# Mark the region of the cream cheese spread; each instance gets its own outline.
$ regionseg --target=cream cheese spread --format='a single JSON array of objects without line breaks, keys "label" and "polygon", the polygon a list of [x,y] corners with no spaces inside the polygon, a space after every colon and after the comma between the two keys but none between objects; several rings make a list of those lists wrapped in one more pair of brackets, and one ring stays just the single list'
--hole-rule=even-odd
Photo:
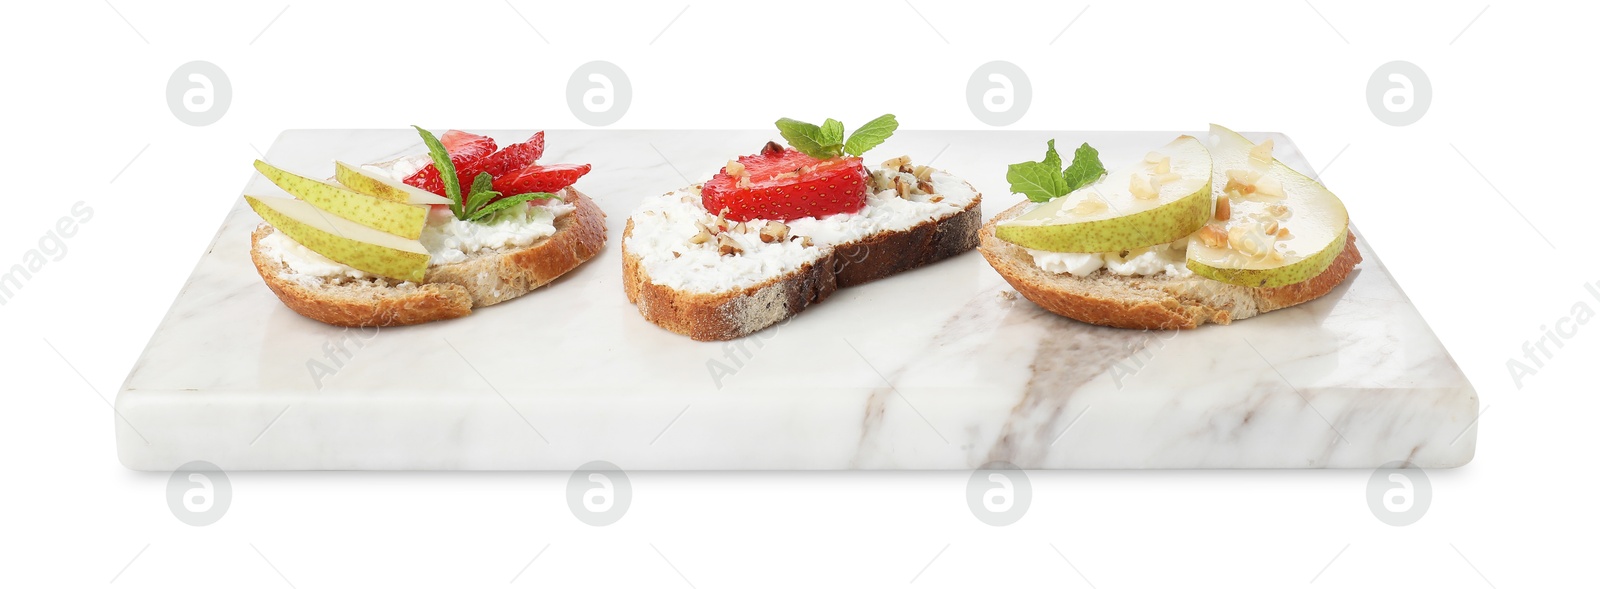
[{"label": "cream cheese spread", "polygon": [[[633,227],[625,245],[629,253],[640,257],[642,266],[652,282],[678,290],[711,293],[748,288],[822,258],[838,244],[852,242],[878,233],[904,230],[930,220],[958,213],[980,196],[968,183],[946,173],[935,171],[929,177],[932,193],[900,196],[892,189],[870,193],[863,208],[853,213],[786,221],[790,236],[811,239],[812,246],[803,245],[801,238],[764,243],[758,231],[721,233],[735,240],[742,253],[722,256],[714,246],[690,244],[690,239],[700,231],[694,221],[703,221],[709,216],[696,189],[686,188],[645,199],[630,217]],[[901,175],[906,182],[916,183],[915,176],[880,167],[873,175],[891,177]],[[745,223],[753,228],[765,225],[767,220],[750,220]]]}]

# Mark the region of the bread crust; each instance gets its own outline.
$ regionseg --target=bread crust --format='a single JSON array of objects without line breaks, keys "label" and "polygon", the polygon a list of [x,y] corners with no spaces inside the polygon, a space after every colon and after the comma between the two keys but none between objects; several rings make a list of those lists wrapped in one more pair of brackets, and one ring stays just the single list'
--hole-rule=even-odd
[{"label": "bread crust", "polygon": [[875,234],[859,241],[836,245],[829,254],[790,272],[741,290],[712,293],[686,292],[652,282],[638,255],[627,250],[627,239],[634,227],[631,218],[626,225],[623,238],[623,279],[625,294],[647,320],[665,329],[701,341],[721,341],[741,338],[781,321],[832,295],[838,288],[862,284],[936,262],[977,247],[981,221],[981,193],[963,209],[945,217],[928,220],[905,230]]},{"label": "bread crust", "polygon": [[994,217],[981,228],[979,250],[1002,277],[1025,298],[1054,313],[1088,323],[1122,328],[1163,330],[1196,328],[1206,323],[1226,324],[1262,313],[1303,303],[1323,296],[1339,285],[1362,259],[1353,233],[1347,232],[1346,246],[1326,270],[1309,280],[1279,287],[1255,288],[1223,283],[1197,276],[1179,278],[1159,277],[1119,277],[1103,271],[1084,277],[1050,273],[1038,268],[1025,248],[997,239],[994,229],[997,223],[1019,215],[1026,206],[1025,201]]},{"label": "bread crust", "polygon": [[524,247],[493,251],[462,262],[430,268],[423,283],[406,285],[387,279],[372,279],[344,285],[309,285],[286,275],[287,268],[265,255],[259,241],[276,230],[263,222],[252,234],[251,258],[262,279],[286,306],[303,316],[332,325],[358,327],[410,325],[465,316],[473,309],[513,299],[552,281],[599,254],[606,239],[605,216],[592,199],[570,187],[562,195],[576,209],[556,220],[556,233]]}]

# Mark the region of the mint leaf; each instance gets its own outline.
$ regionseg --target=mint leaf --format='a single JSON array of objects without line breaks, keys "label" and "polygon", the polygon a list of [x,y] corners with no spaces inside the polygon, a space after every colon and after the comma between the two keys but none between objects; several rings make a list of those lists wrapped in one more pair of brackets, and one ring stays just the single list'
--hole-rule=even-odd
[{"label": "mint leaf", "polygon": [[1055,141],[1052,139],[1047,142],[1047,151],[1044,160],[1041,162],[1046,166],[1056,170],[1061,170],[1063,167],[1063,161],[1060,156],[1055,147]]},{"label": "mint leaf", "polygon": [[844,128],[842,122],[828,117],[820,127],[820,134],[817,141],[826,148],[835,148],[843,146],[845,139]]},{"label": "mint leaf", "polygon": [[1061,158],[1055,147],[1055,140],[1049,140],[1044,160],[1037,162],[1025,162],[1009,165],[1006,177],[1013,192],[1022,194],[1035,202],[1045,202],[1070,193],[1092,183],[1106,173],[1098,157],[1098,152],[1085,142],[1075,151],[1072,164],[1063,171]]},{"label": "mint leaf", "polygon": [[1013,192],[1022,194],[1034,202],[1045,202],[1068,193],[1059,165],[1052,166],[1042,162],[1024,162],[1009,165],[1006,177]]},{"label": "mint leaf", "polygon": [[455,168],[448,152],[437,138],[430,132],[418,126],[412,125],[419,133],[428,149],[432,162],[439,173],[446,192],[446,196],[451,200],[450,208],[458,219],[463,218],[465,214],[460,187]]},{"label": "mint leaf", "polygon": [[[1063,176],[1068,192],[1087,186],[1106,174],[1106,170],[1100,160],[1097,151],[1085,142],[1075,151],[1072,164],[1064,170]],[[1059,156],[1057,160],[1059,166]]]},{"label": "mint leaf", "polygon": [[[480,172],[474,179],[469,195],[465,200],[464,211],[470,217],[496,197],[500,196],[500,193],[492,189],[492,176],[486,172]],[[467,218],[457,217],[465,220]]]},{"label": "mint leaf", "polygon": [[803,153],[819,159],[828,159],[838,154],[830,153],[829,146],[823,142],[823,131],[819,126],[788,118],[781,118],[775,123],[780,133],[791,146]]},{"label": "mint leaf", "polygon": [[560,200],[560,197],[550,193],[524,193],[503,198],[487,205],[474,213],[466,220],[475,221],[491,217],[497,213],[518,204],[534,200],[555,199]]},{"label": "mint leaf", "polygon": [[889,138],[898,127],[898,123],[893,114],[887,114],[870,121],[854,131],[844,143],[844,152],[857,156],[861,156],[869,150],[879,145]]}]

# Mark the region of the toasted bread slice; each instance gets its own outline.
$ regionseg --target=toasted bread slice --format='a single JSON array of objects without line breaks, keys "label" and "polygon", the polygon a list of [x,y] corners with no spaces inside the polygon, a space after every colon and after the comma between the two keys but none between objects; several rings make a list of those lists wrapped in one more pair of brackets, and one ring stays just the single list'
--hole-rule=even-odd
[{"label": "toasted bread slice", "polygon": [[628,239],[634,232],[634,221],[630,217],[623,238],[624,291],[646,319],[668,330],[701,341],[721,341],[743,337],[781,321],[830,296],[838,289],[868,282],[910,270],[971,250],[977,246],[981,215],[981,195],[973,188],[974,197],[965,206],[948,210],[905,229],[880,231],[857,240],[828,245],[823,256],[788,272],[772,275],[759,284],[717,292],[689,291],[654,282],[638,253],[629,251]]},{"label": "toasted bread slice", "polygon": [[1253,288],[1220,282],[1197,276],[1119,276],[1102,269],[1083,278],[1041,270],[1026,249],[995,237],[995,224],[1023,213],[1026,201],[994,217],[981,228],[980,251],[988,261],[1022,296],[1054,313],[1088,323],[1130,329],[1192,329],[1206,323],[1224,324],[1320,298],[1341,283],[1361,260],[1353,234],[1348,234],[1346,246],[1325,271],[1308,281],[1272,288]]},{"label": "toasted bread slice", "polygon": [[546,284],[597,255],[605,242],[605,215],[589,197],[569,187],[561,195],[577,209],[555,220],[556,233],[524,247],[488,250],[471,255],[466,261],[432,267],[421,284],[381,278],[335,282],[325,279],[296,273],[263,251],[261,239],[277,231],[263,222],[252,234],[251,258],[267,286],[290,308],[303,316],[333,325],[359,327],[408,325],[468,315],[473,308],[491,305],[518,297]]}]

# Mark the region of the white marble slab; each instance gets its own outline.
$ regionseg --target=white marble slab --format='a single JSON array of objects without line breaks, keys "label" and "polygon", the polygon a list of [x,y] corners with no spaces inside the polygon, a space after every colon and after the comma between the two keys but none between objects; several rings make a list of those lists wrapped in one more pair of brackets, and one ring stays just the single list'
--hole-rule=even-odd
[{"label": "white marble slab", "polygon": [[[255,273],[247,257],[248,232],[259,221],[239,200],[129,376],[116,401],[119,457],[130,469],[169,470],[195,459],[232,469],[570,469],[597,459],[629,469],[968,469],[999,459],[1028,468],[1366,468],[1401,459],[1426,468],[1456,467],[1472,460],[1478,400],[1470,384],[1366,243],[1358,240],[1365,260],[1347,282],[1323,299],[1228,326],[1177,333],[1144,333],[1086,326],[1042,311],[1013,293],[976,252],[886,280],[845,290],[787,323],[734,343],[697,343],[646,323],[625,299],[620,282],[621,227],[637,199],[706,178],[731,156],[756,151],[775,132],[549,131],[547,161],[595,164],[579,185],[609,213],[606,251],[546,289],[455,321],[363,332],[332,327],[301,318],[280,304]],[[909,155],[967,177],[985,194],[986,217],[1017,202],[1003,179],[1006,163],[1038,158],[1047,137],[1069,146],[1089,140],[1110,163],[1138,157],[1175,133],[901,132],[871,156]],[[332,160],[373,161],[422,148],[413,132],[395,131],[286,131],[266,158],[293,171],[330,172]],[[1303,170],[1310,168],[1285,136],[1276,136],[1280,158]],[[318,380],[311,367],[316,361],[337,372]],[[256,176],[247,189],[266,192],[271,185]],[[528,132],[491,132],[505,142]]]}]

